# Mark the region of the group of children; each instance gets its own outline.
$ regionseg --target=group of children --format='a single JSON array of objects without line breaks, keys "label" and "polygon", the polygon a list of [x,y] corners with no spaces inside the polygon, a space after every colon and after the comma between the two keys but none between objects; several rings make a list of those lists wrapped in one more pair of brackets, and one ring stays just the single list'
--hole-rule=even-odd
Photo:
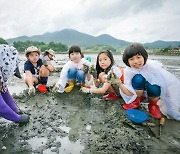
[{"label": "group of children", "polygon": [[[126,110],[138,108],[143,100],[147,98],[149,102],[148,107],[150,113],[154,118],[159,119],[163,118],[161,112],[168,117],[169,116],[177,120],[180,120],[180,103],[177,101],[180,100],[180,81],[172,74],[163,68],[162,64],[156,61],[152,60],[148,60],[148,53],[142,45],[138,43],[133,43],[124,50],[123,57],[123,61],[126,65],[126,69],[122,69],[120,66],[116,65],[112,53],[107,50],[102,51],[98,54],[96,64],[96,68],[90,63],[83,59],[82,56],[81,50],[78,46],[74,46],[70,47],[69,52],[69,60],[64,66],[61,72],[59,82],[55,85],[54,90],[61,93],[66,92],[70,92],[73,88],[75,84],[81,84],[81,91],[85,93],[102,93],[104,94],[103,98],[106,100],[117,100],[122,97],[126,103],[121,106]],[[66,86],[68,82],[68,86]]]},{"label": "group of children", "polygon": [[[53,88],[53,92],[57,92],[61,93],[65,92],[67,93],[71,92],[75,85],[79,85],[82,92],[87,93],[100,93],[104,94],[103,99],[106,100],[116,100],[123,98],[125,102],[122,106],[125,110],[138,108],[143,100],[147,98],[149,102],[148,107],[150,113],[154,118],[159,119],[163,118],[161,113],[180,121],[180,103],[178,102],[180,99],[180,81],[172,74],[163,68],[162,64],[156,61],[148,59],[148,53],[142,45],[138,43],[133,43],[124,50],[122,61],[126,64],[126,68],[122,68],[115,63],[112,53],[108,50],[104,50],[99,53],[97,57],[96,66],[93,65],[90,58],[86,59],[84,57],[79,46],[75,45],[71,46],[68,53],[69,57],[69,61],[63,66],[59,80]],[[54,50],[46,50],[43,56],[40,56],[40,51],[36,46],[31,46],[26,49],[25,53],[27,60],[24,65],[24,81],[29,87],[28,95],[35,94],[35,86],[37,85],[38,90],[41,92],[47,92],[46,86],[48,79],[49,73],[55,70],[55,68],[52,64],[51,61],[55,55]],[[3,82],[4,75],[2,75],[5,63],[1,68],[1,76],[0,88],[2,97],[4,93],[9,91],[7,90],[3,91],[7,78]],[[7,118],[2,111],[2,107],[0,105],[0,116],[13,121],[22,121],[24,115],[14,120]],[[14,64],[11,74],[12,75],[16,69]],[[17,114],[17,108],[13,109],[15,114]],[[26,116],[24,121],[28,121]],[[3,54],[4,49],[0,52]],[[10,49],[13,47],[7,47]],[[8,103],[4,101],[5,102],[8,106]]]}]

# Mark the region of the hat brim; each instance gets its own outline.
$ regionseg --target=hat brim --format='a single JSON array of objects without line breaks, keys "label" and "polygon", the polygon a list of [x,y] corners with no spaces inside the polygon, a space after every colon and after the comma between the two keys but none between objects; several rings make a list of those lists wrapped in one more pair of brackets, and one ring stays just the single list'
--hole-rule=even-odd
[{"label": "hat brim", "polygon": [[25,56],[27,57],[28,54],[32,52],[37,52],[40,56],[40,51],[25,51]]}]

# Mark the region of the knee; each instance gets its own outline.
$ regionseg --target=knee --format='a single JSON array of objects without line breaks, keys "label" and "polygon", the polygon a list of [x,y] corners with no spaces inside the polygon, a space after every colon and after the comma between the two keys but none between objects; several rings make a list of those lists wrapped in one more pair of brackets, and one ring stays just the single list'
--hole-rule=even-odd
[{"label": "knee", "polygon": [[68,74],[71,74],[72,75],[77,73],[77,68],[69,68],[68,70]]},{"label": "knee", "polygon": [[147,88],[147,95],[150,97],[159,97],[161,93],[161,89],[160,86],[156,85],[149,85],[148,83]]},{"label": "knee", "polygon": [[103,83],[104,83],[106,79],[105,80],[105,75],[107,75],[103,72],[101,72],[98,77],[102,84]]},{"label": "knee", "polygon": [[77,72],[77,77],[82,79],[85,78],[85,72],[81,70],[80,70],[78,71]]},{"label": "knee", "polygon": [[42,64],[39,75],[42,76],[47,76],[45,77],[49,76],[50,71],[43,65]]},{"label": "knee", "polygon": [[132,79],[132,87],[137,90],[141,90],[145,89],[145,85],[146,81],[144,77],[140,74],[135,75]]},{"label": "knee", "polygon": [[71,80],[77,79],[76,78],[77,72],[77,68],[70,68],[68,69],[67,78]]}]

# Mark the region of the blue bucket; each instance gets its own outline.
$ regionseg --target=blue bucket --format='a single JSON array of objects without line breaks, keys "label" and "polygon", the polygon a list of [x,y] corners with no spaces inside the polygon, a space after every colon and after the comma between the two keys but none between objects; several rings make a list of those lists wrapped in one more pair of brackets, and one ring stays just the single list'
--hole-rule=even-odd
[{"label": "blue bucket", "polygon": [[146,114],[143,112],[139,110],[135,109],[128,109],[126,112],[129,119],[134,122],[137,123],[141,123],[147,120],[148,118],[147,114]]}]

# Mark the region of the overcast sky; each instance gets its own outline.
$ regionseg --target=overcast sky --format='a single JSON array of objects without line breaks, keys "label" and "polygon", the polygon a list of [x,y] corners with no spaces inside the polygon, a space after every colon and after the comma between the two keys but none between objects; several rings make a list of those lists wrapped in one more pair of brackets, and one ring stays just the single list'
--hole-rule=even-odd
[{"label": "overcast sky", "polygon": [[48,32],[52,32],[59,31],[65,28],[70,28],[95,36],[102,34],[108,34],[116,38],[132,42],[150,42],[160,40],[174,41],[175,40],[180,41],[180,0],[0,0],[0,37],[5,39],[25,35],[29,36],[42,34]]}]

